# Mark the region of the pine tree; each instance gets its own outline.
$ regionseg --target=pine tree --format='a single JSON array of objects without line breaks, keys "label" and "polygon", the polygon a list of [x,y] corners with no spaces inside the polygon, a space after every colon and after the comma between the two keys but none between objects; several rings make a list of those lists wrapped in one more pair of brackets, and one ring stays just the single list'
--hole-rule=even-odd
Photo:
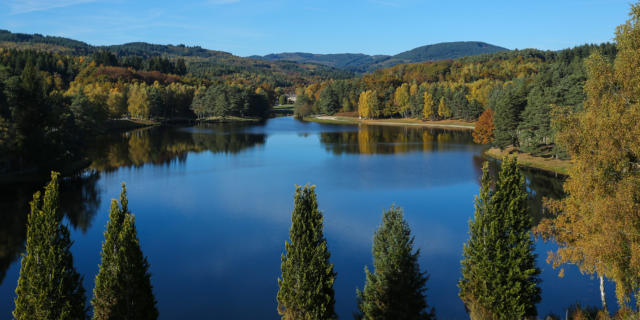
[{"label": "pine tree", "polygon": [[112,200],[110,214],[102,250],[102,259],[99,272],[95,279],[94,296],[91,302],[94,308],[93,319],[157,319],[158,313],[148,271],[149,265],[141,250],[135,226],[135,217],[129,212],[125,186],[123,182],[120,200],[121,207],[116,200]]},{"label": "pine tree", "polygon": [[540,301],[539,275],[540,271],[535,264],[534,246],[530,231],[532,224],[529,213],[524,178],[519,171],[516,160],[507,157],[503,159],[499,176],[493,194],[490,190],[490,182],[487,165],[484,166],[480,197],[476,199],[476,211],[474,215],[474,221],[470,222],[470,238],[464,247],[462,266],[463,278],[459,281],[460,295],[472,319],[520,319],[537,315],[535,304]]},{"label": "pine tree", "polygon": [[394,206],[383,213],[383,220],[382,224],[375,233],[372,251],[374,268],[373,274],[365,266],[366,282],[363,292],[357,289],[359,313],[356,318],[369,320],[376,319],[402,320],[409,319],[435,319],[434,310],[429,308],[426,301],[425,288],[428,276],[420,271],[420,267],[418,263],[419,251],[413,249],[414,238],[407,223],[404,219],[402,209]]},{"label": "pine tree", "polygon": [[314,320],[333,319],[337,317],[334,310],[335,303],[333,286],[336,274],[333,270],[333,265],[329,261],[330,255],[323,233],[323,217],[318,208],[314,186],[297,186],[294,201],[294,209],[292,213],[292,225],[290,231],[290,241],[285,243],[286,253],[282,254],[281,276],[278,280],[279,290],[277,295],[278,307],[278,313],[285,319],[303,319]]},{"label": "pine tree", "polygon": [[491,108],[495,111],[494,118],[495,129],[494,134],[495,137],[494,142],[497,147],[504,148],[511,145],[518,146],[518,126],[521,120],[521,114],[526,106],[527,102],[526,98],[528,93],[527,84],[523,81],[518,81],[513,84],[506,86],[504,89],[492,94],[490,101]]},{"label": "pine tree", "polygon": [[50,182],[45,188],[43,199],[40,192],[36,192],[31,203],[31,211],[28,217],[26,253],[22,256],[20,274],[16,291],[14,317],[19,320],[28,319],[85,319],[87,315],[87,309],[85,305],[85,291],[82,285],[82,277],[74,270],[73,259],[70,249],[72,244],[68,228],[61,224],[62,215],[58,210],[58,192],[59,188],[58,179],[59,173],[52,172]]}]

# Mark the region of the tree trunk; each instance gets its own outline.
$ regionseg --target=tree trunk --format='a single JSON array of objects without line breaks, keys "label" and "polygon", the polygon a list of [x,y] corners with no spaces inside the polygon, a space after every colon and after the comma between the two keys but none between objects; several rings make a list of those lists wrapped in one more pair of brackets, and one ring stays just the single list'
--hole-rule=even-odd
[{"label": "tree trunk", "polygon": [[601,276],[599,277],[600,281],[600,292],[602,304],[602,307],[605,312],[608,312],[606,301],[604,285],[604,280],[603,276]]}]

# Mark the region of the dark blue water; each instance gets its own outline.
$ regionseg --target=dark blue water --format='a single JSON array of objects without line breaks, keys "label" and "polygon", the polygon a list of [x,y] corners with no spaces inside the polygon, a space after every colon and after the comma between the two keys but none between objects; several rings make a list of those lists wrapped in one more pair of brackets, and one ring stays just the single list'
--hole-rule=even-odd
[{"label": "dark blue water", "polygon": [[[75,242],[72,248],[77,268],[84,276],[84,284],[90,294],[98,267],[110,200],[119,196],[121,182],[127,182],[130,208],[135,215],[141,245],[151,264],[152,281],[162,319],[190,318],[247,319],[277,319],[276,307],[277,279],[280,273],[280,257],[288,236],[295,184],[317,184],[319,206],[325,216],[325,233],[338,276],[335,283],[337,312],[342,319],[349,319],[356,309],[355,290],[363,286],[365,265],[371,265],[372,234],[380,223],[382,210],[395,203],[403,208],[416,239],[415,244],[421,251],[420,266],[431,275],[428,284],[428,303],[435,308],[439,319],[465,319],[466,313],[456,293],[462,247],[467,238],[468,221],[473,215],[474,196],[478,193],[483,147],[472,144],[470,132],[379,126],[346,126],[299,122],[290,118],[276,118],[259,125],[213,125],[187,128],[159,127],[100,138],[88,153],[93,164],[83,175],[65,180],[62,193],[66,217]],[[14,183],[0,186],[0,298],[0,318],[10,318],[19,267],[19,254],[23,251],[26,214],[30,197],[36,186],[28,183]],[[576,268],[569,266],[563,279],[545,261],[547,251],[554,248],[553,244],[537,241],[538,263],[542,270],[542,302],[537,306],[540,316],[552,312],[561,316],[570,304],[599,305],[598,281],[579,274]],[[539,203],[542,196],[559,196],[561,182],[553,178],[527,173],[532,192],[533,215],[539,220]],[[614,302],[613,287],[608,283],[609,301]]]}]

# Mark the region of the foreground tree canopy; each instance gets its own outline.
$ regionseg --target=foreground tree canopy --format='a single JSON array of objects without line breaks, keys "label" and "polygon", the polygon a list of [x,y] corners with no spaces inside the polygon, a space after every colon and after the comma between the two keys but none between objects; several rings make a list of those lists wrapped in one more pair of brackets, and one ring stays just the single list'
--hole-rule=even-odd
[{"label": "foreground tree canopy", "polygon": [[123,182],[119,206],[116,200],[112,200],[108,223],[102,248],[100,269],[95,279],[94,296],[91,302],[93,306],[93,319],[98,320],[121,319],[133,319],[150,320],[157,319],[158,314],[150,280],[149,265],[147,258],[143,256],[137,235],[134,216],[129,212],[126,188]]},{"label": "foreground tree canopy", "polygon": [[284,320],[312,320],[333,319],[337,318],[334,308],[335,302],[333,286],[336,274],[333,270],[333,264],[329,263],[330,254],[323,233],[323,217],[318,208],[314,186],[297,186],[294,199],[294,209],[292,213],[292,223],[290,231],[290,241],[285,242],[285,252],[282,256],[281,276],[278,280],[279,290],[277,295],[278,307],[278,312]]},{"label": "foreground tree canopy", "polygon": [[588,80],[585,86],[587,98],[584,104],[584,111],[558,119],[559,132],[558,140],[564,146],[574,162],[564,187],[568,197],[559,202],[550,202],[550,208],[558,215],[553,219],[547,219],[538,227],[538,232],[546,238],[553,238],[559,245],[559,249],[548,257],[555,267],[567,262],[578,265],[583,272],[607,277],[615,281],[618,301],[621,306],[627,306],[633,296],[640,307],[640,232],[640,167],[638,163],[640,156],[640,78],[640,3],[631,6],[630,19],[617,28],[615,40],[619,51],[613,65],[608,58],[600,53],[593,54],[587,61]]},{"label": "foreground tree canopy", "polygon": [[421,272],[418,262],[419,250],[414,250],[413,246],[414,238],[407,223],[404,219],[402,209],[393,206],[388,210],[384,210],[382,224],[375,233],[372,247],[374,269],[372,273],[365,267],[366,280],[363,292],[357,289],[359,314],[355,318],[370,320],[390,320],[394,319],[404,320],[435,319],[434,310],[429,308],[426,301],[425,286],[429,276]]},{"label": "foreground tree canopy", "polygon": [[535,305],[540,301],[539,275],[540,271],[535,264],[534,246],[530,231],[532,224],[528,208],[527,195],[524,178],[521,174],[514,159],[504,157],[498,179],[495,183],[495,189],[491,191],[491,181],[488,170],[488,163],[484,164],[480,195],[476,200],[474,219],[469,224],[469,241],[464,245],[462,265],[462,278],[459,282],[460,296],[472,319],[521,319],[538,315]]},{"label": "foreground tree canopy", "polygon": [[58,173],[51,173],[51,182],[45,187],[44,198],[39,191],[34,196],[31,205],[31,211],[28,217],[26,252],[22,257],[20,273],[16,290],[14,317],[20,320],[68,319],[81,320],[87,317],[85,290],[82,286],[82,278],[75,270],[73,264],[73,257],[70,250],[71,242],[68,228],[61,224],[62,215],[59,211],[59,192]]}]

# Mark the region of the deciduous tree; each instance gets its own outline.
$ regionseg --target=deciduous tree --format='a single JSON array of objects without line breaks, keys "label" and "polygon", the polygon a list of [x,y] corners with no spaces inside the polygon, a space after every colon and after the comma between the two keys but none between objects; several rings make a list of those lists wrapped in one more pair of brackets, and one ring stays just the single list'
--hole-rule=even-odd
[{"label": "deciduous tree", "polygon": [[475,125],[475,128],[473,134],[473,139],[475,143],[484,144],[488,144],[493,140],[495,127],[493,123],[493,113],[492,109],[488,108],[482,114],[478,119]]},{"label": "deciduous tree", "polygon": [[[583,272],[613,279],[616,284],[616,294],[619,304],[623,306],[629,304],[631,295],[636,297],[636,303],[640,305],[640,256],[640,235],[638,227],[640,223],[640,167],[638,163],[640,155],[640,84],[640,2],[631,6],[630,19],[617,28],[615,40],[619,52],[613,64],[600,53],[594,53],[587,61],[588,80],[585,85],[587,99],[584,104],[584,111],[562,119],[557,139],[566,149],[573,160],[573,164],[569,171],[569,177],[563,186],[568,196],[559,202],[550,202],[550,208],[558,215],[553,219],[544,220],[537,230],[546,238],[553,238],[559,245],[559,249],[548,257],[555,267],[565,263],[575,263]],[[602,291],[603,306],[607,305]]]}]

